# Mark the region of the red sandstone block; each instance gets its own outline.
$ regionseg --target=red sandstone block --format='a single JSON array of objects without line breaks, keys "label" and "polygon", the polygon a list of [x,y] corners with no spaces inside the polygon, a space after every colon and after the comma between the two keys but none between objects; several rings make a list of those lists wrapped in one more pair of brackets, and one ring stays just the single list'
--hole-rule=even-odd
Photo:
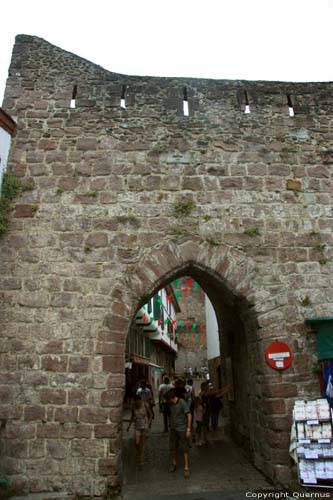
[{"label": "red sandstone block", "polygon": [[95,436],[97,438],[108,438],[115,437],[117,430],[113,424],[105,424],[103,425],[96,425],[94,426]]},{"label": "red sandstone block", "polygon": [[15,422],[9,421],[6,426],[4,433],[5,437],[12,439],[17,439],[15,438],[24,439],[31,439],[35,438],[36,434],[36,424],[16,421]]},{"label": "red sandstone block", "polygon": [[89,360],[87,357],[75,356],[74,356],[69,358],[69,371],[72,372],[87,372],[88,370],[89,364]]},{"label": "red sandstone block", "polygon": [[120,355],[124,353],[125,349],[125,344],[121,343],[111,342],[98,342],[96,348],[96,353],[99,354]]},{"label": "red sandstone block", "polygon": [[108,412],[106,409],[98,408],[81,408],[79,418],[80,422],[89,423],[104,423],[107,421],[108,417]]},{"label": "red sandstone block", "polygon": [[263,388],[263,396],[282,398],[294,397],[298,395],[297,386],[294,384],[276,384],[264,387]]},{"label": "red sandstone block", "polygon": [[45,389],[41,389],[40,394],[40,399],[43,404],[55,404],[59,405],[67,403],[66,402],[66,393],[64,390],[58,389],[60,390],[46,388]]},{"label": "red sandstone block", "polygon": [[116,355],[112,356],[103,356],[102,360],[103,364],[103,370],[106,371],[116,373],[120,373],[124,371],[124,355],[120,356],[121,355]]},{"label": "red sandstone block", "polygon": [[90,439],[93,434],[93,425],[84,424],[76,423],[66,422],[61,424],[60,431],[60,437],[66,439],[71,439],[75,438],[80,439]]},{"label": "red sandstone block", "polygon": [[55,411],[54,416],[54,420],[57,422],[65,423],[66,422],[77,422],[78,416],[78,408],[74,407],[72,408],[56,408]]},{"label": "red sandstone block", "polygon": [[101,406],[104,407],[111,407],[118,406],[121,402],[123,398],[123,389],[115,389],[111,390],[105,391],[101,394]]},{"label": "red sandstone block", "polygon": [[48,139],[41,139],[38,144],[38,148],[41,150],[55,150],[57,147],[57,143]]},{"label": "red sandstone block", "polygon": [[68,404],[76,406],[77,405],[86,405],[87,403],[87,394],[86,390],[82,389],[72,389],[68,390]]},{"label": "red sandstone block", "polygon": [[45,371],[60,372],[66,372],[67,370],[67,356],[45,355],[47,356],[42,356],[42,369],[47,370]]},{"label": "red sandstone block", "polygon": [[89,235],[86,241],[86,245],[90,247],[97,248],[105,247],[108,246],[108,239],[107,234],[100,232],[96,232],[89,234]]},{"label": "red sandstone block", "polygon": [[13,389],[9,386],[7,385],[3,385],[5,386],[0,386],[0,399],[1,403],[5,404],[9,404],[13,402],[13,397],[14,397],[13,393]]},{"label": "red sandstone block", "polygon": [[24,409],[24,420],[27,421],[36,421],[45,420],[46,416],[46,411],[45,407],[41,406],[26,406]]},{"label": "red sandstone block", "polygon": [[125,374],[113,374],[108,377],[107,385],[108,389],[121,388],[123,388],[125,385]]},{"label": "red sandstone block", "polygon": [[116,331],[120,332],[127,331],[127,329],[129,325],[129,321],[127,317],[120,316],[113,314],[111,315],[106,316],[104,322],[104,326],[106,326],[112,331]]},{"label": "red sandstone block", "polygon": [[58,438],[60,434],[60,427],[59,423],[47,422],[49,423],[45,423],[37,424],[37,438]]},{"label": "red sandstone block", "polygon": [[86,138],[82,139],[78,139],[77,144],[77,149],[80,150],[85,151],[89,151],[96,150],[97,146],[97,142],[96,139],[92,138]]},{"label": "red sandstone block", "polygon": [[269,400],[266,400],[262,403],[265,409],[267,414],[284,414],[286,410],[285,400],[283,399],[273,399]]},{"label": "red sandstone block", "polygon": [[113,475],[116,473],[117,465],[117,461],[116,457],[107,457],[109,458],[104,458],[99,460],[98,465],[98,470],[100,475]]},{"label": "red sandstone block", "polygon": [[28,204],[16,204],[14,212],[14,216],[17,218],[31,218],[35,216],[38,207],[36,205]]},{"label": "red sandstone block", "polygon": [[13,404],[7,405],[2,405],[1,403],[0,408],[0,419],[13,420],[18,420],[22,418],[23,412],[23,407],[18,405],[11,405]]},{"label": "red sandstone block", "polygon": [[51,341],[46,343],[42,348],[40,352],[43,354],[62,354],[64,349],[63,348],[64,342],[61,340],[53,340]]}]

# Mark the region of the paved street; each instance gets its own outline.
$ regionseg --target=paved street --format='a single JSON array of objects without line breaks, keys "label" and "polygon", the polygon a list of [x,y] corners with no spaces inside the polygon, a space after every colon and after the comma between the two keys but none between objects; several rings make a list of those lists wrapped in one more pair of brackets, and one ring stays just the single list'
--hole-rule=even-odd
[{"label": "paved street", "polygon": [[183,465],[180,460],[179,468],[175,473],[169,473],[168,434],[162,432],[162,417],[157,413],[147,445],[145,463],[142,467],[135,465],[134,443],[132,433],[126,433],[126,424],[124,428],[124,445],[123,449],[124,479],[123,498],[127,500],[213,500],[245,500],[245,491],[273,491],[272,486],[248,461],[244,453],[220,433],[213,439],[210,435],[210,441],[208,445],[201,447],[193,446],[190,452],[190,463],[191,475],[190,479],[183,479]]}]

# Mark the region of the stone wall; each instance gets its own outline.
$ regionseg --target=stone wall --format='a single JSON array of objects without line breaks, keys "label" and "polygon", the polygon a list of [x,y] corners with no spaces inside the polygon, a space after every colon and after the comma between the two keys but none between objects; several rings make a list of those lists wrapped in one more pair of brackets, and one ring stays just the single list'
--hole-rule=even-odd
[{"label": "stone wall", "polygon": [[[332,316],[332,140],[333,110],[332,83],[310,83],[304,84],[137,77],[114,74],[34,37],[20,36],[16,39],[3,107],[18,120],[10,158],[10,171],[33,189],[22,192],[13,206],[9,231],[0,243],[1,337],[0,379],[1,421],[1,470],[18,492],[60,490],[88,496],[108,496],[121,482],[121,418],[124,383],[125,340],[134,311],[153,293],[177,277],[192,275],[210,297],[218,317],[222,353],[232,357],[235,399],[230,402],[232,433],[247,446],[255,464],[275,481],[290,484],[289,434],[291,409],[295,397],[318,397],[318,382],[311,370],[316,359],[315,336],[306,332],[304,317]],[[264,362],[264,348],[274,339],[286,341],[294,353],[293,363],[286,371],[276,372]],[[190,116],[182,116],[183,87],[187,88]],[[288,116],[287,93],[291,95],[296,117]],[[252,111],[244,115],[245,91]],[[75,109],[69,108],[75,86],[77,91]],[[126,110],[118,105],[125,89]]]}]

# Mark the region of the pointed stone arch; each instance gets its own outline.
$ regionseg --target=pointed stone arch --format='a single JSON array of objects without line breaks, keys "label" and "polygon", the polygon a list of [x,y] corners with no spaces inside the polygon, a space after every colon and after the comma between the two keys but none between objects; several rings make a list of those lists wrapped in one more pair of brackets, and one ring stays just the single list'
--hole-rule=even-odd
[{"label": "pointed stone arch", "polygon": [[[278,435],[270,430],[268,440],[263,437],[269,424],[268,414],[274,412],[281,402],[267,398],[269,394],[270,380],[265,366],[263,352],[263,340],[255,313],[256,282],[255,278],[256,268],[254,261],[242,252],[223,244],[215,245],[193,237],[178,243],[172,241],[164,242],[144,252],[142,257],[112,293],[112,311],[105,319],[104,324],[125,349],[125,343],[132,319],[137,309],[158,290],[178,277],[189,275],[196,279],[210,298],[215,310],[219,325],[220,343],[233,359],[237,397],[231,408],[232,433],[236,440],[244,445],[256,466],[272,479],[280,479],[281,467],[288,469],[289,465],[287,453],[282,454],[285,461],[279,456],[274,459],[274,449],[277,440],[283,437],[285,446],[284,453],[287,449],[287,430],[283,423],[277,430]],[[110,377],[110,389],[119,390],[119,379]],[[106,359],[103,366],[113,368],[112,359]],[[265,397],[262,388],[267,388]],[[276,382],[273,374],[271,381]],[[124,351],[121,355],[124,361]],[[259,434],[262,439],[258,442]]]}]

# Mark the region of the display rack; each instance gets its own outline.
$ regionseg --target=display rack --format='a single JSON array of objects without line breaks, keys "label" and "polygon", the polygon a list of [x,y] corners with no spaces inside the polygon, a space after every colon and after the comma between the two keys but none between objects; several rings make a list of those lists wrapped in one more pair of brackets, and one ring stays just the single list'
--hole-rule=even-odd
[{"label": "display rack", "polygon": [[296,401],[293,412],[293,424],[295,425],[296,437],[296,449],[299,481],[301,485],[306,487],[333,488],[333,439],[332,412],[326,399],[320,399],[313,401]]}]

